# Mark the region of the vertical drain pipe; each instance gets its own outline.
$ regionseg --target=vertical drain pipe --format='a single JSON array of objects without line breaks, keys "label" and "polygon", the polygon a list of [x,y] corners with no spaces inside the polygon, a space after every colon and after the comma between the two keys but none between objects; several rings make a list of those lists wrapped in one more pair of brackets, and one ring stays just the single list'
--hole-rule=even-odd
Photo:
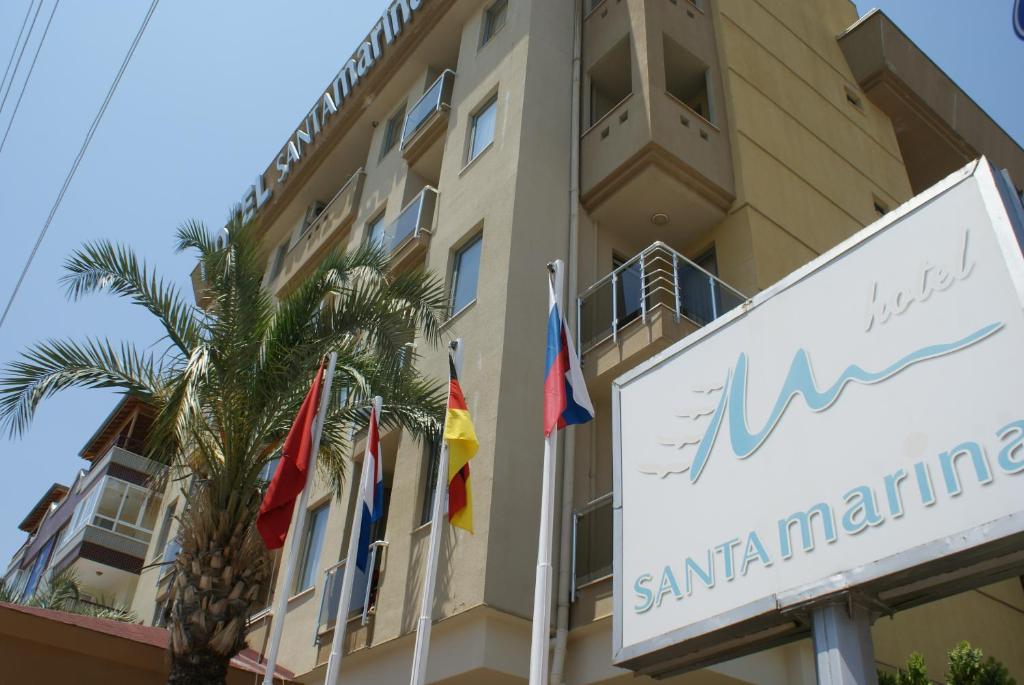
[{"label": "vertical drain pipe", "polygon": [[[563,444],[561,503],[561,526],[560,530],[555,643],[551,662],[550,685],[563,685],[568,636],[572,554],[572,535],[574,488],[575,427],[570,427],[566,432]],[[578,313],[575,304],[578,294],[578,253],[580,186],[580,107],[583,0],[575,0],[571,97],[569,225],[567,297],[570,331],[575,323],[578,338]]]}]

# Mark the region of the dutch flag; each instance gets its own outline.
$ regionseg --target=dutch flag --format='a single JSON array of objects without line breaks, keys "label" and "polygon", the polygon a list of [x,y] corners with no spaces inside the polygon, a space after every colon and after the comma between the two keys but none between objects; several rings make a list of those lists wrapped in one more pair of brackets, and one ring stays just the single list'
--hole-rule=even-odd
[{"label": "dutch flag", "polygon": [[594,411],[571,337],[564,320],[550,278],[549,280],[549,315],[548,319],[544,398],[544,436],[550,436],[553,431],[566,426],[585,423],[593,419]]},{"label": "dutch flag", "polygon": [[380,519],[383,513],[384,498],[383,479],[379,440],[378,419],[375,409],[371,409],[368,427],[367,443],[360,494],[362,513],[356,562],[356,566],[359,571],[366,575],[369,555],[369,548],[372,543],[370,536],[373,524]]}]

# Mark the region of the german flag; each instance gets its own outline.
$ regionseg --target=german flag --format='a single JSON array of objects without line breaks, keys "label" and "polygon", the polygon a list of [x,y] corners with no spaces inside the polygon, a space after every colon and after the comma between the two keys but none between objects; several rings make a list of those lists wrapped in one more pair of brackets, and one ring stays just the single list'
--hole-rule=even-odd
[{"label": "german flag", "polygon": [[474,428],[457,375],[453,362],[449,356],[450,373],[449,394],[443,438],[447,442],[449,450],[448,471],[448,517],[450,524],[473,533],[472,518],[472,500],[469,463],[478,450],[479,445]]}]

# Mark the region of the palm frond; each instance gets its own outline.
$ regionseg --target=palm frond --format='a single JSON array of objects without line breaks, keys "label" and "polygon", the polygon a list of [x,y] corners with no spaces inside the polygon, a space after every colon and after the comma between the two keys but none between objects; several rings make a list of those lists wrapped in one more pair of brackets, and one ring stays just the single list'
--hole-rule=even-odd
[{"label": "palm frond", "polygon": [[130,343],[120,343],[119,347],[106,340],[94,339],[83,342],[52,340],[39,343],[22,353],[20,360],[7,364],[0,379],[0,427],[12,436],[19,436],[26,430],[40,402],[58,392],[70,388],[116,388],[147,401],[152,401],[158,393],[163,372],[151,354],[139,351]]},{"label": "palm frond", "polygon": [[134,303],[150,311],[164,327],[168,337],[186,356],[198,340],[199,330],[195,307],[184,298],[174,284],[160,278],[127,247],[115,245],[106,240],[87,244],[66,260],[65,267],[67,274],[60,279],[72,301],[99,291],[108,291],[117,295],[130,298]]}]

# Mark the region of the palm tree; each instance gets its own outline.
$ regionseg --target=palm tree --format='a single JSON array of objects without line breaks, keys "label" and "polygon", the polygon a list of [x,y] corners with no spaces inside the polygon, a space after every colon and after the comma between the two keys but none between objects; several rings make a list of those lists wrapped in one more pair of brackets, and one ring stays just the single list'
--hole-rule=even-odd
[{"label": "palm tree", "polygon": [[23,599],[22,592],[0,580],[0,602],[41,608],[94,617],[125,622],[137,622],[137,617],[129,608],[102,599],[98,602],[85,601],[82,597],[80,581],[73,569],[66,569],[47,580],[29,599]]},{"label": "palm tree", "polygon": [[128,248],[106,242],[89,243],[68,258],[63,282],[72,301],[101,290],[126,298],[149,311],[163,328],[166,344],[157,350],[102,339],[38,342],[0,372],[0,427],[15,437],[25,432],[41,400],[70,387],[112,388],[145,401],[157,410],[145,456],[171,467],[170,472],[192,474],[195,482],[181,524],[169,616],[171,668],[168,684],[224,683],[230,659],[245,647],[245,625],[270,574],[269,558],[254,525],[261,498],[260,471],[277,454],[320,361],[330,351],[338,352],[337,368],[321,446],[321,475],[340,491],[350,450],[348,425],[365,425],[372,395],[384,397],[383,427],[404,427],[419,439],[437,430],[444,403],[442,385],[419,374],[406,346],[417,330],[429,344],[438,344],[447,303],[440,280],[424,271],[391,274],[386,253],[372,247],[330,254],[293,290],[277,302],[262,286],[264,275],[257,224],[243,222],[236,211],[223,234],[217,237],[198,222],[186,222],[177,231],[177,250],[197,252],[206,310],[193,306],[172,283],[160,278]]}]

